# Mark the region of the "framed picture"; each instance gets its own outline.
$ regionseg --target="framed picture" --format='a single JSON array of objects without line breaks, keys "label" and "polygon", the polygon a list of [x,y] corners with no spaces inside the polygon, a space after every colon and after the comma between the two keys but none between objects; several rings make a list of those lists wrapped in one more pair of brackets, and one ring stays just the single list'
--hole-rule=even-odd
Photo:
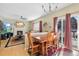
[{"label": "framed picture", "polygon": [[43,26],[47,26],[48,25],[46,21],[43,25]]}]

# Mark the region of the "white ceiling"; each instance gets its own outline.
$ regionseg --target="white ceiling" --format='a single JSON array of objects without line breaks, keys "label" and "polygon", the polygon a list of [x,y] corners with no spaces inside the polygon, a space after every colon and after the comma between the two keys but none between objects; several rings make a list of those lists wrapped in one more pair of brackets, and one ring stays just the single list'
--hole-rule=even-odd
[{"label": "white ceiling", "polygon": [[[44,14],[44,12],[42,8],[42,4],[44,3],[0,3],[0,16],[6,17],[4,16],[9,17],[16,18],[20,18],[20,16],[24,16],[22,17],[27,18],[27,20],[32,20],[37,18]],[[52,3],[51,6],[52,11],[55,11],[56,4],[58,8],[56,9],[58,10],[67,6],[71,4],[63,3]],[[43,5],[45,5],[46,12],[47,10],[48,12],[48,4],[47,3]]]}]

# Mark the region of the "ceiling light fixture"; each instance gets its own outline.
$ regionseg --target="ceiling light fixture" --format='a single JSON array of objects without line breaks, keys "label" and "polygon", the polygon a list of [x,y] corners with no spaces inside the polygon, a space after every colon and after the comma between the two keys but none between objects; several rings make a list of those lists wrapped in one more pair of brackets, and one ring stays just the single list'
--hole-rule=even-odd
[{"label": "ceiling light fixture", "polygon": [[[58,2],[57,4],[49,3],[47,4],[42,4],[42,9],[45,15],[51,13],[51,12],[56,10],[58,7]],[[52,7],[53,5],[54,9],[52,11]],[[47,8],[47,9],[46,10],[46,8]]]},{"label": "ceiling light fixture", "polygon": [[22,16],[20,16],[20,19],[26,20],[28,19]]}]

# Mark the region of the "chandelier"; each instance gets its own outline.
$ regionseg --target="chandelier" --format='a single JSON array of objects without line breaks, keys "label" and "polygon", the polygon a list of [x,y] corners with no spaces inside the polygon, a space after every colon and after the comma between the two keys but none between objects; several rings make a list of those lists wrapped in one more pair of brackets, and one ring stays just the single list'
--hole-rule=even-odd
[{"label": "chandelier", "polygon": [[58,7],[58,3],[44,3],[46,4],[42,4],[42,8],[44,16],[45,15],[51,13],[52,11],[56,11]]}]

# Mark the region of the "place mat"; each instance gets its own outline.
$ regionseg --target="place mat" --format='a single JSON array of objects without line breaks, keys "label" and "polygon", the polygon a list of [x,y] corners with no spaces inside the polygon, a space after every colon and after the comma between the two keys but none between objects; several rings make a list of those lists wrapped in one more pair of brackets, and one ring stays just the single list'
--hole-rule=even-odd
[{"label": "place mat", "polygon": [[34,38],[40,39],[40,37],[36,37]]}]

